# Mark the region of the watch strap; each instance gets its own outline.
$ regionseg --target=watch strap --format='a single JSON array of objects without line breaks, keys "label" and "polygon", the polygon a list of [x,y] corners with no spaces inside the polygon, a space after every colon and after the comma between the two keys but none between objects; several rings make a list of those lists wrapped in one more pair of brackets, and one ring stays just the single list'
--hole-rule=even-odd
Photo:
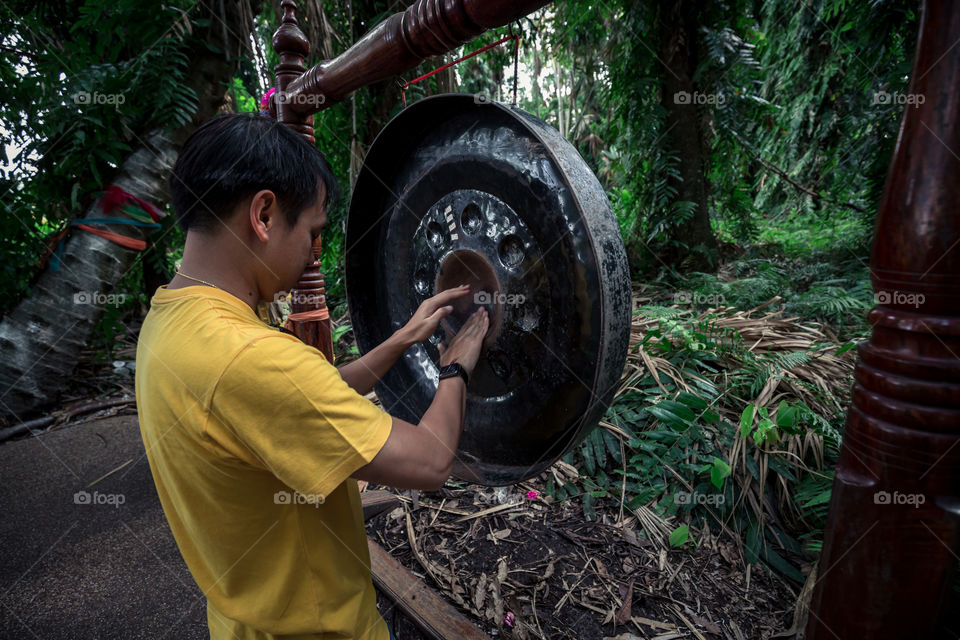
[{"label": "watch strap", "polygon": [[469,384],[469,378],[466,369],[461,364],[454,362],[440,368],[439,379],[443,379],[459,375],[463,378],[465,384]]}]

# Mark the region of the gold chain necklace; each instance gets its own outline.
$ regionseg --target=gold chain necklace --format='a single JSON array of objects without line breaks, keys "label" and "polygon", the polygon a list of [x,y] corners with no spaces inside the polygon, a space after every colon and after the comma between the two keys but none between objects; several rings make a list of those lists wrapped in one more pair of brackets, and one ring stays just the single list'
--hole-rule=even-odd
[{"label": "gold chain necklace", "polygon": [[217,285],[198,278],[193,277],[186,274],[177,269],[176,274],[183,277],[215,288],[220,289]]}]

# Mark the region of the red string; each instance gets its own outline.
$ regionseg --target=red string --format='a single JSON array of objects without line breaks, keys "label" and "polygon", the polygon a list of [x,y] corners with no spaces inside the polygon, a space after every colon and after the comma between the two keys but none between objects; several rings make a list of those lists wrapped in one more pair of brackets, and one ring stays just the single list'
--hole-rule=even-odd
[{"label": "red string", "polygon": [[508,35],[471,53],[446,64],[404,84],[401,89],[403,104],[404,108],[406,105],[405,92],[406,88],[440,72],[488,50],[505,42],[512,39],[515,41],[515,57],[518,53],[519,43],[519,34],[508,34]]},{"label": "red string", "polygon": [[123,235],[89,226],[84,224],[76,224],[75,227],[95,234],[111,241],[119,245],[133,250],[144,251],[147,246],[146,241],[128,237]]}]

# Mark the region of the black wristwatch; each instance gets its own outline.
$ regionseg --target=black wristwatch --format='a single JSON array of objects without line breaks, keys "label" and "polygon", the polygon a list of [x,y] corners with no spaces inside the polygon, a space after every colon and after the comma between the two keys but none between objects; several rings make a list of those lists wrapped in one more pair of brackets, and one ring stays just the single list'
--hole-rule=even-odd
[{"label": "black wristwatch", "polygon": [[469,381],[467,371],[461,364],[455,362],[439,368],[439,379],[443,379],[459,375],[463,378],[466,386]]}]

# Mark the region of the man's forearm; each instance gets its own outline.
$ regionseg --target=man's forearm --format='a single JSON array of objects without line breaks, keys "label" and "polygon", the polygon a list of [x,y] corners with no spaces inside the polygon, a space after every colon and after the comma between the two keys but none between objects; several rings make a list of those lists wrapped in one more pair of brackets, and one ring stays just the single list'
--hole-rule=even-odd
[{"label": "man's forearm", "polygon": [[428,430],[437,438],[439,452],[438,461],[443,460],[445,468],[452,463],[461,435],[464,419],[466,396],[466,384],[459,375],[439,381],[438,388],[433,401],[424,414],[418,426]]},{"label": "man's forearm", "polygon": [[400,329],[389,338],[372,350],[360,358],[337,368],[341,376],[348,385],[362,395],[369,393],[379,381],[412,343]]}]

